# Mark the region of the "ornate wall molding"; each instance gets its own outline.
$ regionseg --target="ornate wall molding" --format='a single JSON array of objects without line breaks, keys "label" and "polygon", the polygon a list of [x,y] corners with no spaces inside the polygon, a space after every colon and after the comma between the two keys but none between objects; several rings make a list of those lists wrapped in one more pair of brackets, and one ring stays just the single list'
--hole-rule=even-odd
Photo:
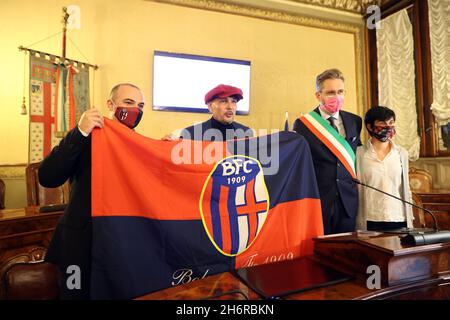
[{"label": "ornate wall molding", "polygon": [[[364,44],[365,24],[353,24],[324,19],[274,10],[265,9],[215,0],[146,0],[148,1],[176,5],[198,9],[207,10],[255,18],[309,27],[317,28],[353,34],[355,42],[355,58],[357,101],[358,104],[357,109],[358,114],[363,114],[367,108],[366,89],[365,91],[366,82]],[[340,3],[344,1],[330,1]],[[304,2],[314,2],[314,0],[306,1]]]},{"label": "ornate wall molding", "polygon": [[25,179],[25,174],[26,164],[19,164],[15,165],[1,165],[0,168],[0,178],[3,179]]},{"label": "ornate wall molding", "polygon": [[314,5],[322,7],[326,7],[332,9],[341,10],[361,14],[365,14],[367,7],[374,4],[380,6],[388,2],[390,0],[289,0],[289,1],[308,4]]},{"label": "ornate wall molding", "polygon": [[352,33],[358,32],[359,28],[358,25],[342,23],[336,21],[326,20],[298,14],[294,14],[275,10],[270,10],[238,4],[225,2],[217,0],[147,0],[149,1],[169,4],[194,8],[232,14],[280,22],[288,23],[305,26]]}]

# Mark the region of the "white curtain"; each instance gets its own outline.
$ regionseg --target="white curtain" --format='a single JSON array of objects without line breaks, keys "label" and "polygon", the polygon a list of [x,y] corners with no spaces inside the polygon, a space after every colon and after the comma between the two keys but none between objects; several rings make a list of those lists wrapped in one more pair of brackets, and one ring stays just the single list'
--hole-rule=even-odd
[{"label": "white curtain", "polygon": [[439,125],[444,125],[450,122],[450,0],[428,0],[429,12],[430,36],[433,89],[433,101],[431,109]]},{"label": "white curtain", "polygon": [[420,146],[420,139],[418,135],[416,104],[415,70],[414,55],[414,47],[412,26],[406,10],[402,10],[388,17],[381,22],[381,28],[377,30],[378,70],[379,92],[379,104],[390,108],[394,110],[396,114],[396,135],[395,142],[405,148],[409,153],[409,158],[413,161],[419,158]]}]

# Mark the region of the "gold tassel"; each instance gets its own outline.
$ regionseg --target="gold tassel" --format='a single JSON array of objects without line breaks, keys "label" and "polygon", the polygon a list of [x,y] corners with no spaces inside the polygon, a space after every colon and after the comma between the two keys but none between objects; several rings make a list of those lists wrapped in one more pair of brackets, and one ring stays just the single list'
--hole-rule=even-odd
[{"label": "gold tassel", "polygon": [[24,67],[23,82],[24,80],[23,87],[23,102],[22,102],[20,114],[23,115],[27,115],[26,101],[25,94],[26,88],[26,84],[27,82],[25,78],[26,74],[26,50],[24,53]]},{"label": "gold tassel", "polygon": [[26,101],[24,96],[23,98],[23,102],[21,106],[21,110],[20,114],[23,115],[27,115]]}]

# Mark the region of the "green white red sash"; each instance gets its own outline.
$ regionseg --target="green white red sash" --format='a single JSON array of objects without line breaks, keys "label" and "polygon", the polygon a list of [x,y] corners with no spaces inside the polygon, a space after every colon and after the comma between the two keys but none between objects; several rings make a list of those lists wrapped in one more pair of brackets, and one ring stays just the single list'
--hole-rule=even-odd
[{"label": "green white red sash", "polygon": [[328,148],[340,161],[353,178],[356,178],[355,169],[355,161],[356,157],[354,151],[345,139],[324,119],[315,111],[312,111],[304,115],[299,118],[306,127],[321,141],[325,144]]}]

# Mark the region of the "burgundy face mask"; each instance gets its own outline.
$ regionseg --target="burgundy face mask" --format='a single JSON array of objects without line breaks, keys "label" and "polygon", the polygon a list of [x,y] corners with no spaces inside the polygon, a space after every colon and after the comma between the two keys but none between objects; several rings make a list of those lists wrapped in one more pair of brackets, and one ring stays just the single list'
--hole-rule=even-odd
[{"label": "burgundy face mask", "polygon": [[143,113],[142,109],[140,108],[133,108],[117,107],[115,112],[115,116],[121,123],[125,125],[131,129],[134,129],[139,123],[142,117]]}]

